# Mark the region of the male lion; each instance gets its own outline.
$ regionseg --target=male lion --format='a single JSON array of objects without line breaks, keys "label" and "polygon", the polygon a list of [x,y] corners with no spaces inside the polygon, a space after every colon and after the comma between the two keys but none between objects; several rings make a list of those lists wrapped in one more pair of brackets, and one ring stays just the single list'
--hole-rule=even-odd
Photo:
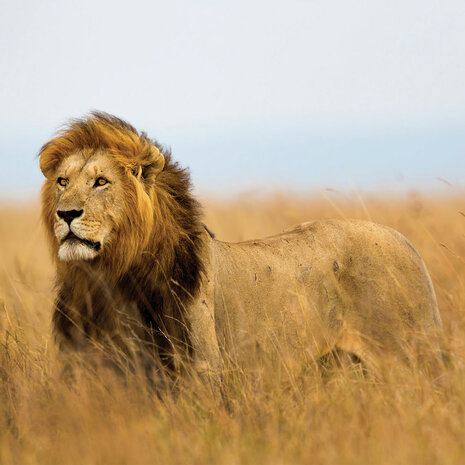
[{"label": "male lion", "polygon": [[55,334],[61,349],[106,353],[112,351],[131,363],[153,364],[153,355],[170,367],[177,366],[178,355],[191,356],[199,372],[219,373],[225,360],[241,364],[256,357],[257,353],[280,353],[284,346],[289,354],[304,349],[315,361],[330,353],[346,353],[369,366],[382,351],[408,358],[408,347],[416,334],[442,327],[431,279],[419,254],[401,234],[387,227],[363,221],[326,220],[309,222],[269,238],[238,243],[216,241],[201,222],[199,205],[191,195],[189,174],[172,161],[170,152],[122,120],[104,113],[94,113],[84,119],[72,121],[40,150],[40,167],[46,178],[42,194],[42,213],[57,270],[57,296],[53,320]]}]

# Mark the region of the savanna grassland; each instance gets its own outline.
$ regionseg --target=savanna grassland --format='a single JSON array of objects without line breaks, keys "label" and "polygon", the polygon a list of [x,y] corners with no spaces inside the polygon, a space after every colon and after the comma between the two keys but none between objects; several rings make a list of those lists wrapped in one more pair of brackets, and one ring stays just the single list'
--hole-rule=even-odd
[{"label": "savanna grassland", "polygon": [[444,324],[444,344],[452,359],[440,375],[433,376],[421,368],[397,367],[386,358],[382,378],[354,376],[343,369],[324,379],[307,366],[304,358],[289,365],[278,360],[249,371],[235,370],[225,376],[225,402],[220,405],[211,399],[203,384],[194,379],[180,382],[175,394],[168,391],[155,396],[137,379],[130,379],[124,384],[99,374],[79,377],[71,387],[62,380],[50,329],[51,310],[53,299],[53,268],[45,243],[37,206],[0,206],[0,464],[290,464],[465,464],[465,246],[465,199],[459,194],[447,196],[412,195],[368,198],[330,192],[320,197],[296,197],[278,196],[262,199],[246,196],[231,202],[205,201],[205,222],[222,240],[240,240],[272,234],[300,222],[318,218],[343,217],[370,219],[396,228],[410,239],[423,256],[433,279]]}]

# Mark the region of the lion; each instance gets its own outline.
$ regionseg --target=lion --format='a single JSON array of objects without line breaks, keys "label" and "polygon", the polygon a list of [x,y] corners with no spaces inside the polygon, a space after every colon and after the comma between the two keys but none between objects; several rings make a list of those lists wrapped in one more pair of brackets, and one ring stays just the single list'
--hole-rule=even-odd
[{"label": "lion", "polygon": [[125,363],[154,367],[158,362],[174,371],[185,358],[200,373],[220,373],[226,361],[241,364],[258,362],[257,354],[282,353],[284,346],[290,355],[304,351],[317,361],[332,353],[345,353],[368,366],[388,352],[406,360],[413,336],[440,330],[442,325],[432,281],[420,255],[407,239],[391,228],[366,221],[344,220],[324,220],[308,222],[268,238],[232,243],[218,241],[201,222],[201,207],[192,194],[189,172],[172,159],[170,151],[121,119],[102,112],[95,112],[81,119],[73,120],[40,149],[40,167],[46,179],[42,191],[42,215],[56,269],[57,294],[53,316],[53,326],[57,343],[63,353],[118,353]]}]

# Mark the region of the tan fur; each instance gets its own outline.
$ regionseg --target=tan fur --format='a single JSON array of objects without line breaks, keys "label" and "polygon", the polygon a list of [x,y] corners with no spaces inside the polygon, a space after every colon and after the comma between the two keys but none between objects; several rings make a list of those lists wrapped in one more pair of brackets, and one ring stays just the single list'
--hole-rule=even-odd
[{"label": "tan fur", "polygon": [[[209,301],[214,310],[215,332],[220,352],[224,351],[238,361],[254,360],[258,352],[296,357],[304,351],[317,361],[326,353],[342,350],[363,361],[365,365],[377,370],[381,354],[389,354],[407,361],[413,354],[414,345],[426,335],[442,327],[433,287],[424,263],[416,250],[401,234],[389,228],[366,221],[325,220],[303,224],[281,234],[264,239],[232,244],[210,240],[210,258],[209,276],[213,283]],[[207,320],[201,333],[212,330]],[[198,347],[208,346],[203,340]]]},{"label": "tan fur", "polygon": [[[171,367],[176,365],[176,354],[192,354],[198,371],[219,373],[225,360],[237,363],[255,362],[260,354],[296,354],[305,350],[314,360],[335,349],[349,352],[369,364],[379,354],[386,351],[405,357],[413,335],[441,327],[441,323],[433,288],[423,261],[411,244],[400,234],[386,227],[359,221],[318,221],[304,224],[284,233],[265,239],[234,244],[214,240],[200,223],[199,207],[191,194],[188,174],[172,161],[169,152],[123,121],[103,113],[96,113],[85,119],[73,121],[41,149],[40,166],[47,179],[43,189],[43,217],[57,269],[57,299],[53,326],[62,348],[107,350],[116,348],[129,359],[146,360],[149,352]],[[69,226],[56,213],[65,210],[83,211]],[[95,187],[99,175],[109,180],[109,185]],[[71,230],[79,239],[64,241]],[[66,187],[56,183],[60,177],[66,180]],[[98,250],[85,244],[100,244]]]}]

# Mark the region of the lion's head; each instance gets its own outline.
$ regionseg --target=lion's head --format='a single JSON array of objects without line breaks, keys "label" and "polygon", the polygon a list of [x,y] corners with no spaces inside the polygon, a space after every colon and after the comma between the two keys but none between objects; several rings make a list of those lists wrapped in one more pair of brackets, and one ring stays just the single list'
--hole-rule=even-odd
[{"label": "lion's head", "polygon": [[162,262],[172,268],[179,243],[186,240],[191,234],[198,235],[199,228],[197,203],[190,197],[188,173],[171,161],[169,152],[122,120],[104,113],[93,113],[87,118],[72,121],[51,140],[43,146],[40,152],[40,167],[46,178],[42,193],[42,212],[53,254],[62,266],[71,266],[86,263],[110,269],[113,274],[123,275],[129,267],[142,262],[144,253],[151,254],[152,260]]}]

